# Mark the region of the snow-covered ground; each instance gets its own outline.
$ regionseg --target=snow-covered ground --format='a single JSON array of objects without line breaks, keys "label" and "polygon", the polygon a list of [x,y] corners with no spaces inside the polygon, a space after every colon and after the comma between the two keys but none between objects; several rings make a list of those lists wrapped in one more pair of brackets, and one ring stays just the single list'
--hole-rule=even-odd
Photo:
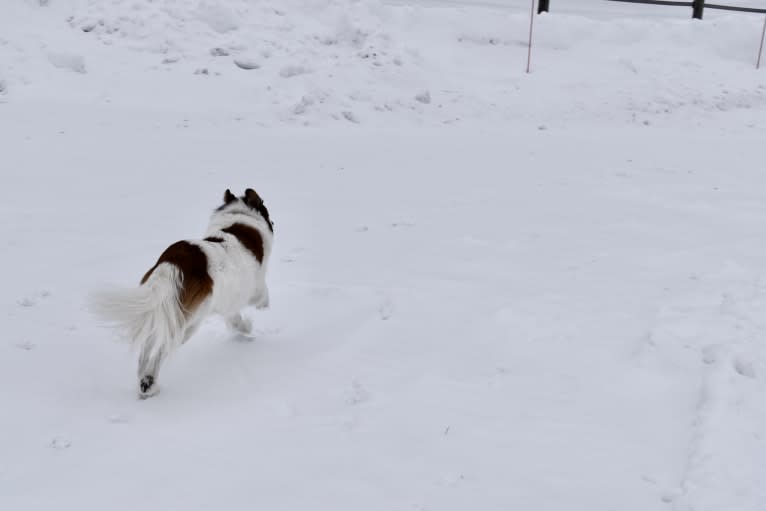
[{"label": "snow-covered ground", "polygon": [[[529,3],[521,0],[400,3],[333,1],[214,1],[3,0],[0,9],[0,257],[4,270],[0,297],[0,510],[64,509],[482,510],[761,511],[766,507],[766,164],[766,70],[753,67],[763,17],[710,11],[703,22],[692,22],[689,10],[588,1],[552,0],[552,13],[536,17],[533,74],[524,74]],[[163,368],[160,395],[142,402],[136,398],[135,360],[85,309],[87,293],[105,284],[133,285],[171,241],[199,236],[225,188],[240,190],[254,186],[269,204],[277,231],[269,281],[272,309],[248,312],[257,328],[253,342],[233,337],[213,318]]]},{"label": "snow-covered ground", "polygon": [[5,84],[5,95],[17,101],[61,101],[190,113],[216,113],[224,118],[249,117],[266,126],[356,124],[376,126],[461,124],[504,125],[509,122],[552,125],[598,120],[626,123],[701,122],[717,112],[762,107],[766,104],[766,77],[754,67],[763,18],[710,10],[706,22],[692,22],[689,9],[631,5],[595,0],[581,0],[584,16],[571,13],[575,2],[553,2],[552,14],[538,17],[532,75],[524,75],[529,18],[526,1],[515,0],[509,9],[476,6],[436,8],[334,0],[295,0],[279,2],[232,0],[225,2],[169,0],[150,2],[114,0],[52,0],[45,8],[35,5],[40,0],[7,0],[0,10],[0,78]]}]

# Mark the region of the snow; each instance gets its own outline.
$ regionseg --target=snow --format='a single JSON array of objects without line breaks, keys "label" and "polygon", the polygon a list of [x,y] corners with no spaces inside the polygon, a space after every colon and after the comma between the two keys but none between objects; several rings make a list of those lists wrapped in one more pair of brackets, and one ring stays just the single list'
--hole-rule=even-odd
[{"label": "snow", "polygon": [[85,59],[82,56],[63,53],[50,52],[48,56],[50,63],[54,66],[61,69],[67,69],[79,73],[86,73]]},{"label": "snow", "polygon": [[[0,259],[6,269],[0,294],[5,330],[0,347],[0,509],[296,509],[443,510],[460,509],[761,511],[766,503],[766,282],[764,143],[766,132],[766,74],[754,65],[763,17],[708,11],[703,22],[692,22],[689,9],[553,0],[550,14],[536,17],[532,73],[525,75],[527,1],[386,3],[334,0],[244,1],[7,0],[0,5]],[[162,369],[160,394],[144,402],[136,399],[135,360],[86,310],[86,295],[96,287],[134,284],[170,242],[199,236],[225,188],[242,191],[251,185],[265,198],[275,222],[275,245],[269,272],[270,310],[245,312],[255,325],[255,341],[231,335],[219,319],[210,320]]]},{"label": "snow", "polygon": [[[0,71],[17,101],[42,98],[143,108],[149,96],[157,108],[173,111],[208,111],[257,117],[265,126],[300,125],[321,126],[330,121],[344,122],[348,111],[364,126],[432,125],[477,122],[483,125],[523,121],[534,124],[590,120],[637,122],[699,121],[701,114],[761,106],[766,101],[763,74],[753,69],[762,25],[760,16],[709,11],[706,22],[692,22],[689,9],[642,6],[582,0],[584,16],[567,2],[553,4],[551,14],[537,17],[532,75],[524,75],[529,18],[526,2],[515,1],[512,8],[466,6],[434,8],[344,0],[269,2],[232,0],[226,4],[190,1],[127,2],[120,0],[62,0],[41,8],[31,1],[13,0],[3,8]],[[88,78],[65,77],[39,54],[56,52],[87,61]],[[415,98],[428,89],[433,101],[425,104]],[[601,8],[607,15],[590,16]],[[631,16],[615,16],[620,12],[636,13]],[[50,87],[52,80],[63,87]]]}]

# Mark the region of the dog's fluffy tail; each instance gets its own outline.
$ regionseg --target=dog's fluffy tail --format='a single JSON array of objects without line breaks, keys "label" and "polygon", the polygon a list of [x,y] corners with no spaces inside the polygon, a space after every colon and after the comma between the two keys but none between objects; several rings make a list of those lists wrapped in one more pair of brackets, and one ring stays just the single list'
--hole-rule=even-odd
[{"label": "dog's fluffy tail", "polygon": [[145,354],[151,357],[166,355],[181,343],[185,324],[185,317],[179,298],[182,281],[182,274],[176,266],[168,263],[163,263],[157,266],[145,283],[136,288],[128,289],[106,289],[93,293],[90,298],[90,309],[100,319],[114,328]]}]

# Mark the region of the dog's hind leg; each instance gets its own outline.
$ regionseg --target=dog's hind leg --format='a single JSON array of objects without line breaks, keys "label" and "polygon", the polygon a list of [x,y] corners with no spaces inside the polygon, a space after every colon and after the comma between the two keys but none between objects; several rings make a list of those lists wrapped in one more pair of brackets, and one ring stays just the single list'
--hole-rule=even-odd
[{"label": "dog's hind leg", "polygon": [[[160,367],[167,355],[166,349],[155,350],[150,343],[142,348],[139,358],[138,370],[139,386],[139,397],[143,399],[156,395],[159,391],[157,383]],[[193,323],[186,326],[183,332],[182,343],[185,343],[196,331],[199,323]]]},{"label": "dog's hind leg", "polygon": [[139,357],[138,373],[139,383],[139,397],[145,399],[158,393],[159,389],[157,382],[159,371],[164,355],[162,351],[152,353],[152,346],[144,346]]}]

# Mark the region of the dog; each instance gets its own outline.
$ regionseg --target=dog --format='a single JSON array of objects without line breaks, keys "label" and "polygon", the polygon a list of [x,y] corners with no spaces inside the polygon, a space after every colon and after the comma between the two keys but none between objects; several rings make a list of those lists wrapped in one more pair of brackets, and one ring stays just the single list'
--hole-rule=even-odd
[{"label": "dog", "polygon": [[221,315],[230,329],[245,336],[251,333],[251,322],[241,315],[241,310],[250,304],[261,310],[269,306],[269,295],[265,278],[273,241],[273,225],[263,199],[249,187],[240,198],[227,189],[223,197],[223,204],[213,212],[204,239],[177,242],[169,246],[143,277],[136,288],[99,291],[91,296],[91,309],[97,316],[121,332],[140,350],[138,365],[139,397],[144,399],[159,393],[158,376],[161,365],[168,355],[191,337],[203,319],[213,314]]}]

